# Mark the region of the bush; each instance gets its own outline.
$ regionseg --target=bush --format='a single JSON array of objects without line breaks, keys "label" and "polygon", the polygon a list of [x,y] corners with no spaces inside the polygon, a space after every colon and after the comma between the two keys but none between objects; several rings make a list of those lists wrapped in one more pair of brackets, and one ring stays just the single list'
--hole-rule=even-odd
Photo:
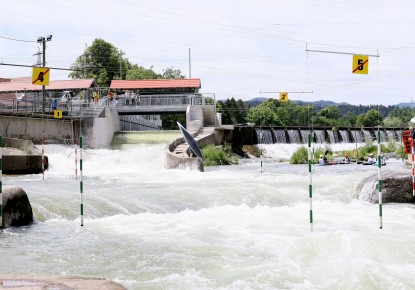
[{"label": "bush", "polygon": [[293,154],[290,159],[290,164],[306,164],[308,161],[308,153],[307,149],[303,146],[299,148],[293,153]]},{"label": "bush", "polygon": [[238,159],[232,155],[230,145],[226,145],[222,146],[217,146],[209,145],[205,146],[202,150],[203,157],[205,158],[204,163],[205,166],[210,166],[225,165],[236,164],[238,163]]}]

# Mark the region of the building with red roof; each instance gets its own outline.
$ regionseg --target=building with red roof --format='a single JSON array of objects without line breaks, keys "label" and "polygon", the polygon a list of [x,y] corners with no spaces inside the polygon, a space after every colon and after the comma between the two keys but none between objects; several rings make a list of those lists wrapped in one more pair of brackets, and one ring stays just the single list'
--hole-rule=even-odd
[{"label": "building with red roof", "polygon": [[199,78],[195,79],[157,79],[135,80],[111,80],[110,90],[134,90],[141,94],[148,94],[183,93],[197,93],[201,86],[201,82]]}]

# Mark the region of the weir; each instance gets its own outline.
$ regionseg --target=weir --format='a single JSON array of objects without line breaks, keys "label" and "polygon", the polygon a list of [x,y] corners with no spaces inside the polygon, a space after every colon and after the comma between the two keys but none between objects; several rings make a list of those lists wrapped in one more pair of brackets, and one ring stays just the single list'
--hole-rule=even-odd
[{"label": "weir", "polygon": [[[235,126],[234,131],[234,144],[237,145],[274,144],[278,143],[299,144],[306,144],[309,129],[305,127],[292,128],[280,127],[265,127],[243,126]],[[312,135],[315,143],[319,144],[328,143],[326,144],[345,143],[363,143],[369,141],[376,141],[376,136],[377,128],[340,128],[336,129],[330,128],[313,128]],[[380,128],[381,142],[396,141],[401,142],[401,134],[404,128]]]}]

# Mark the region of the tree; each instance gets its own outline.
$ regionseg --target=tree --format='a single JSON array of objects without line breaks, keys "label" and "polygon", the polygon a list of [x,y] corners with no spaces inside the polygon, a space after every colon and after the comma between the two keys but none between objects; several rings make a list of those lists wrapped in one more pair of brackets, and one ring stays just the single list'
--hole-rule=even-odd
[{"label": "tree", "polygon": [[362,114],[357,117],[356,126],[363,127],[375,127],[382,124],[382,118],[377,110],[374,109],[370,109],[366,114]]},{"label": "tree", "polygon": [[222,123],[225,124],[232,124],[245,123],[246,121],[246,114],[247,108],[245,103],[241,100],[236,101],[234,98],[230,98],[232,99],[228,99],[225,101],[218,101],[217,104],[217,112],[222,113]]},{"label": "tree", "polygon": [[277,111],[278,105],[278,101],[275,100],[271,98],[257,106],[249,109],[249,111],[247,115],[247,120],[250,122],[254,123],[259,126],[271,126],[275,125],[279,123],[276,111]]},{"label": "tree", "polygon": [[134,65],[130,65],[128,69],[127,68],[126,77],[125,75],[126,80],[131,80],[150,79],[158,79],[163,77],[153,71],[153,66],[148,69],[145,68],[136,64],[132,64]]},{"label": "tree", "polygon": [[181,69],[175,69],[172,67],[167,67],[167,68],[163,70],[163,72],[161,76],[164,79],[184,79],[185,77],[180,70]]},{"label": "tree", "polygon": [[78,70],[83,69],[80,71],[74,71],[69,74],[69,77],[74,78],[94,78],[99,86],[108,87],[111,81],[117,76],[119,76],[120,54],[115,46],[101,39],[95,39],[91,46],[87,47],[86,51],[76,59],[75,64],[70,67]]}]

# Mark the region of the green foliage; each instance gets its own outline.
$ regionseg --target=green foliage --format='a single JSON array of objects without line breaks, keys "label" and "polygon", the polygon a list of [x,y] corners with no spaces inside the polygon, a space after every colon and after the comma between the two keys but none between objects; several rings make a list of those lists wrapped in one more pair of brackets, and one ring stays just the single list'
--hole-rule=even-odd
[{"label": "green foliage", "polygon": [[166,67],[168,68],[164,69],[161,77],[164,79],[184,79],[185,77],[180,70],[181,69],[175,69],[172,67]]},{"label": "green foliage", "polygon": [[225,101],[218,101],[217,104],[217,112],[222,113],[222,123],[225,124],[232,124],[245,123],[246,121],[247,107],[245,103],[241,100],[236,101],[234,98],[230,98],[232,99],[228,99]]},{"label": "green foliage", "polygon": [[178,122],[185,126],[186,122],[186,115],[184,114],[163,114],[165,115],[161,115],[162,125],[162,130],[179,130],[177,123]]},{"label": "green foliage", "polygon": [[308,153],[307,149],[303,146],[302,146],[296,150],[293,154],[290,159],[290,164],[306,164],[308,161]]},{"label": "green foliage", "polygon": [[377,110],[373,109],[372,109],[367,112],[368,113],[362,114],[357,117],[356,126],[361,127],[375,127],[382,124],[382,118]]},{"label": "green foliage", "polygon": [[153,71],[153,66],[148,69],[145,68],[136,64],[132,64],[127,70],[126,77],[125,75],[126,80],[131,80],[150,79],[158,79],[162,76],[158,74]]},{"label": "green foliage", "polygon": [[399,145],[396,151],[398,157],[401,158],[406,158],[407,156],[408,155],[404,152],[404,148],[403,145]]},{"label": "green foliage", "polygon": [[236,164],[238,163],[238,159],[233,156],[231,152],[231,148],[229,144],[225,144],[224,146],[220,146],[208,145],[203,148],[202,147],[202,152],[204,159],[205,157],[204,165],[207,166],[228,165],[232,164]]},{"label": "green foliage", "polygon": [[78,70],[69,73],[69,77],[76,79],[94,78],[98,85],[102,87],[109,87],[111,81],[115,79],[137,80],[142,79],[157,79],[161,78],[170,79],[184,78],[180,70],[169,67],[163,70],[162,74],[159,74],[154,71],[152,66],[148,69],[145,68],[136,64],[131,64],[127,58],[123,58],[120,52],[113,44],[109,43],[102,39],[95,39],[91,46],[87,47],[85,51],[77,58],[71,68]]},{"label": "green foliage", "polygon": [[75,68],[81,71],[72,71],[68,77],[81,79],[84,78],[94,78],[100,86],[108,87],[111,80],[115,79],[117,75],[119,79],[120,54],[116,47],[102,39],[95,39],[91,46],[88,47],[85,52],[76,59],[75,64],[70,67]]}]

